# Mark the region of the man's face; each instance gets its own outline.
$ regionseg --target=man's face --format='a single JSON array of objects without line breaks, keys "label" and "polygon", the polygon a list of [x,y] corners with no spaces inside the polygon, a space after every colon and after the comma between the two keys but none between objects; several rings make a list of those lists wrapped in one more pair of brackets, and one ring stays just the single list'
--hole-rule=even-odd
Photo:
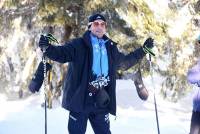
[{"label": "man's face", "polygon": [[90,28],[90,30],[93,34],[99,38],[102,38],[103,36],[106,32],[106,22],[105,22],[102,20],[94,20],[96,21],[92,22],[92,24]]}]

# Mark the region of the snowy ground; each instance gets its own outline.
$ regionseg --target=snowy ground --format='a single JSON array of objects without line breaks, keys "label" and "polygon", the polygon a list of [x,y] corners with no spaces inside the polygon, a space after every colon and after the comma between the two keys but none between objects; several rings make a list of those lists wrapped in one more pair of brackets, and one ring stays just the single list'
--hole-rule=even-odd
[{"label": "snowy ground", "polygon": [[[135,86],[131,80],[117,80],[117,118],[110,116],[111,126],[111,130],[113,134],[156,134],[157,132],[155,113],[154,108],[153,93],[151,90],[149,95],[148,101],[144,102],[139,99],[135,90]],[[43,99],[40,94],[36,94],[26,99],[17,101],[6,101],[6,97],[0,94],[0,104],[1,108],[0,113],[0,134],[44,134],[44,110],[41,106]],[[191,97],[189,96],[177,103],[171,103],[163,100],[156,94],[159,116],[160,130],[161,134],[188,134],[189,132],[190,121],[192,105],[191,101]],[[68,134],[67,130],[68,112],[59,106],[52,109],[48,111],[48,134]],[[94,134],[89,123],[86,134]],[[148,86],[149,82],[144,84]]]}]

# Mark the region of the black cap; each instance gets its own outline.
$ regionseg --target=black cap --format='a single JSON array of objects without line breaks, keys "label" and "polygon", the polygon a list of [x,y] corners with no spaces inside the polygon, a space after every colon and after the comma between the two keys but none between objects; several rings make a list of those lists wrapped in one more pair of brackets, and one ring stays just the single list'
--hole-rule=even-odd
[{"label": "black cap", "polygon": [[89,22],[94,22],[96,20],[102,20],[106,22],[106,20],[104,16],[100,14],[96,13],[98,14],[95,14],[89,17]]}]

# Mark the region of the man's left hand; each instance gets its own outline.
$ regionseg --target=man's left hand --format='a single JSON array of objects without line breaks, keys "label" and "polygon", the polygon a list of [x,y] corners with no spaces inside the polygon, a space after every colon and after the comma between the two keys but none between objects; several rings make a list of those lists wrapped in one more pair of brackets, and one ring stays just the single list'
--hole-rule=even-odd
[{"label": "man's left hand", "polygon": [[143,46],[143,50],[147,55],[147,53],[153,56],[155,56],[155,53],[151,50],[154,46],[154,40],[152,38],[148,38],[144,43]]},{"label": "man's left hand", "polygon": [[148,39],[147,38],[143,45],[143,47],[146,47],[150,49],[154,47],[154,38],[153,40],[150,36]]}]

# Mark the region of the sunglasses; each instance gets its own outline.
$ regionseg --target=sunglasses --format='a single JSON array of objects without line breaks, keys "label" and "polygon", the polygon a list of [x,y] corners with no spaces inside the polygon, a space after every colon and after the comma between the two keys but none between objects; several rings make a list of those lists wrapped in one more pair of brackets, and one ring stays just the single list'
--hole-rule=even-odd
[{"label": "sunglasses", "polygon": [[100,24],[101,27],[105,27],[106,26],[106,22],[100,22],[102,23],[97,22],[93,22],[94,27],[98,27]]}]

